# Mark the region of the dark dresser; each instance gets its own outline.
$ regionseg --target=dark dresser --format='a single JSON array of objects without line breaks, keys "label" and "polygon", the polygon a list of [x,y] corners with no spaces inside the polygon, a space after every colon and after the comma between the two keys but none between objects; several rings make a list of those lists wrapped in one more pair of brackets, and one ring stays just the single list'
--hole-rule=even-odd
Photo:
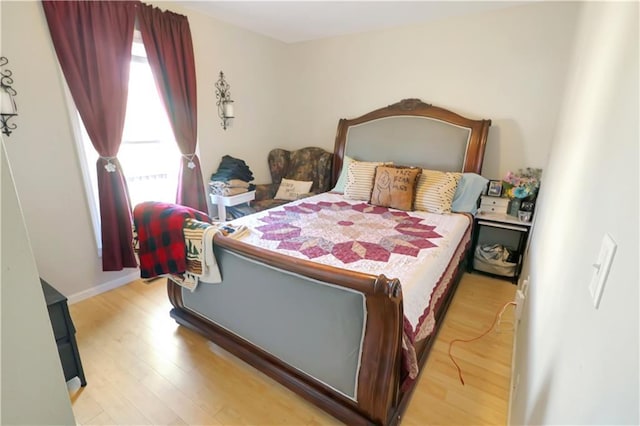
[{"label": "dark dresser", "polygon": [[52,327],[56,341],[58,351],[66,382],[75,377],[79,377],[82,387],[87,385],[77,346],[75,335],[76,331],[69,313],[67,302],[67,298],[44,280],[40,279],[44,294]]}]

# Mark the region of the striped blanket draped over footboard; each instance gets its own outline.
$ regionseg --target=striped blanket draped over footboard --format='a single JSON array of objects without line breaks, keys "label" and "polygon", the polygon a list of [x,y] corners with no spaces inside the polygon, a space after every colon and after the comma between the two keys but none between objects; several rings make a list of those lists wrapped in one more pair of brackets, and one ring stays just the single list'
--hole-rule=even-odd
[{"label": "striped blanket draped over footboard", "polygon": [[192,218],[202,222],[211,223],[211,219],[205,214],[195,209],[175,204],[158,202],[143,202],[134,207],[134,224],[138,239],[141,277],[150,278],[165,274],[178,273],[183,273],[187,270],[186,248],[183,230],[185,219]]}]

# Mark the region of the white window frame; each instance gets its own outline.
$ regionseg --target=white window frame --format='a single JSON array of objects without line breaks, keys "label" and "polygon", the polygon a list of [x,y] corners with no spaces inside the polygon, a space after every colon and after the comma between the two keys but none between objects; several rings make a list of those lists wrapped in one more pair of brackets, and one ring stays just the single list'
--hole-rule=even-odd
[{"label": "white window frame", "polygon": [[70,123],[76,148],[77,158],[83,178],[83,182],[87,202],[87,206],[91,219],[98,258],[102,258],[102,246],[101,223],[97,185],[97,177],[89,169],[90,165],[86,158],[88,158],[83,139],[84,126],[74,102],[61,68],[59,66],[59,74],[63,84]]}]

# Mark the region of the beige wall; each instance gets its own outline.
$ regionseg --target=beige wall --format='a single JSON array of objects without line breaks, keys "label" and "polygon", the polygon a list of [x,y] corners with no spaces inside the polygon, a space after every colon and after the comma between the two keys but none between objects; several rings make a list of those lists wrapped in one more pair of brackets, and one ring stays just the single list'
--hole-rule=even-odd
[{"label": "beige wall", "polygon": [[2,390],[0,398],[0,424],[7,425],[70,425],[75,423],[55,341],[27,232],[6,155],[4,139],[0,135],[1,149],[1,228],[1,302],[0,306],[1,344],[0,386]]},{"label": "beige wall", "polygon": [[[257,183],[269,182],[266,154],[274,147],[296,148],[315,144],[332,151],[338,118],[356,116],[406,97],[416,97],[473,117],[493,119],[483,174],[497,178],[509,170],[525,166],[545,166],[565,75],[578,6],[574,3],[545,3],[506,9],[415,26],[290,45],[246,31],[189,10],[176,3],[158,2],[159,6],[188,15],[193,36],[198,83],[199,148],[205,181],[216,170],[222,155],[228,154],[245,159],[255,174]],[[19,127],[9,139],[7,145],[39,272],[74,300],[127,281],[139,273],[134,269],[117,272],[102,272],[95,245],[80,168],[69,121],[61,77],[40,2],[2,2],[3,54],[9,57],[16,79],[20,115],[15,121]],[[221,128],[215,104],[214,84],[222,69],[230,85],[237,115],[227,132]]]},{"label": "beige wall", "polygon": [[[51,327],[34,257],[11,170],[6,153],[4,135],[0,135],[1,148],[0,155],[0,216],[1,220],[0,267],[0,390],[0,424],[14,425],[23,424],[34,425],[75,424],[74,418],[55,342],[55,338]],[[0,23],[2,18],[2,10],[0,6]],[[0,31],[0,47],[3,39]]]},{"label": "beige wall", "polygon": [[[181,7],[178,3],[158,2],[158,6],[186,15],[189,20],[193,38],[197,72],[198,90],[198,102],[199,146],[204,176],[207,181],[210,175],[217,170],[221,157],[226,154],[247,160],[253,172],[257,182],[265,183],[270,180],[267,162],[267,154],[273,147],[278,146],[286,133],[287,116],[283,115],[278,107],[283,102],[282,93],[287,82],[283,77],[286,71],[286,44],[233,26]],[[217,111],[214,84],[218,79],[220,70],[224,72],[226,80],[231,86],[231,93],[234,104],[236,118],[231,121],[231,127],[225,131],[221,126]]]},{"label": "beige wall", "polygon": [[[639,424],[639,273],[639,139],[639,8],[637,2],[588,2],[584,6],[562,109],[538,205],[525,275],[531,276],[521,322],[518,328],[513,378],[516,388],[512,394],[511,424]],[[607,232],[618,245],[598,310],[594,305],[588,288],[603,238]]]},{"label": "beige wall", "polygon": [[413,97],[476,118],[492,119],[483,174],[490,178],[500,178],[509,170],[528,166],[543,167],[546,162],[556,121],[575,25],[578,3],[545,2],[395,29],[296,44],[291,46],[290,116],[288,142],[289,146],[316,145],[332,150],[338,119],[354,117],[404,98]]}]

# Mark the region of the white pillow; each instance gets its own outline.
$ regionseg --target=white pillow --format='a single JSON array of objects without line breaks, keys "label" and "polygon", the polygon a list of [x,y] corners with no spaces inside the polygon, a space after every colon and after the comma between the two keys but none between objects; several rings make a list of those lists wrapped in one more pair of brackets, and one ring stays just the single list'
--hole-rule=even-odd
[{"label": "white pillow", "polygon": [[305,194],[309,192],[312,186],[313,182],[299,181],[287,179],[282,179],[281,183],[275,196],[275,199],[290,200],[294,200],[298,199],[300,195]]},{"label": "white pillow", "polygon": [[414,209],[440,214],[451,212],[452,201],[455,194],[458,183],[461,179],[462,173],[450,172],[446,172],[423,169],[416,190],[416,196],[414,205]]},{"label": "white pillow", "polygon": [[381,162],[367,162],[354,160],[348,165],[347,176],[347,180],[344,191],[344,197],[347,199],[360,200],[369,202],[371,196],[376,168],[377,166],[385,164]]}]

